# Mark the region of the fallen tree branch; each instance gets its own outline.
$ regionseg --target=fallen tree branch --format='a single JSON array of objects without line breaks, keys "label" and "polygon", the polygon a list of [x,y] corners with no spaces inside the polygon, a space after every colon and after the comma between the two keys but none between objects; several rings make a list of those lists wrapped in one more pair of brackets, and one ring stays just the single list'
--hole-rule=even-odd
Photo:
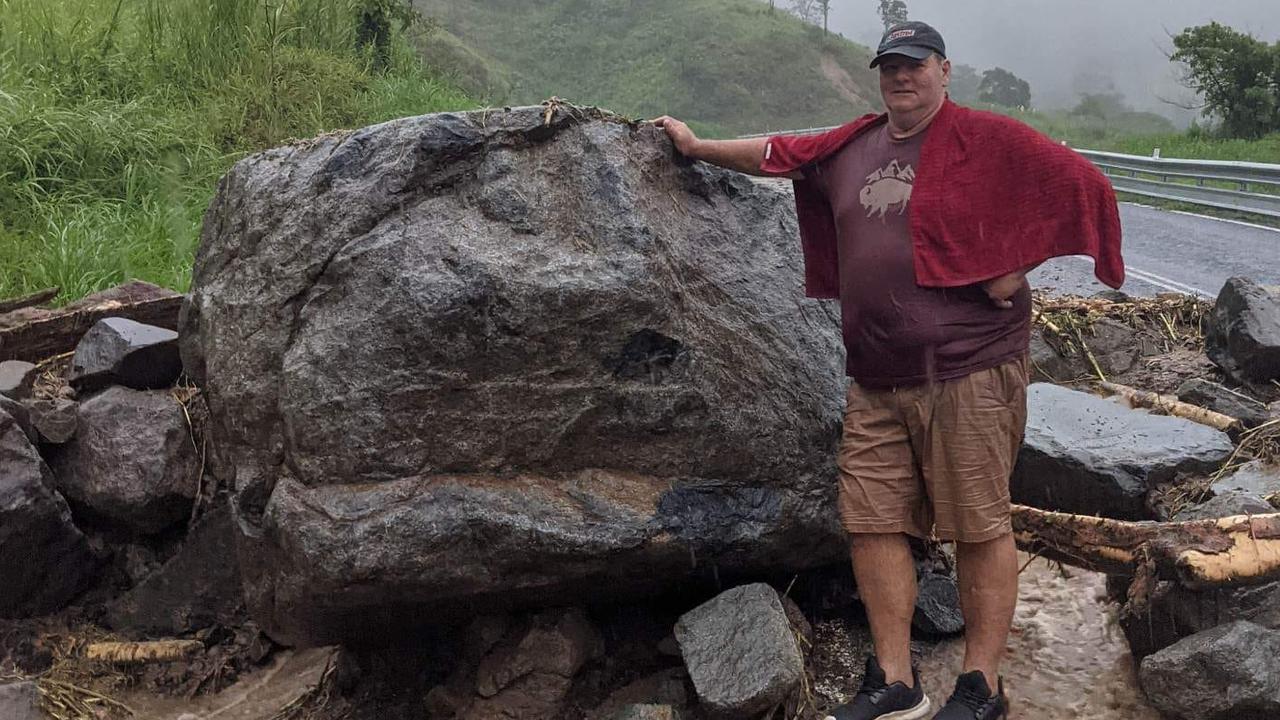
[{"label": "fallen tree branch", "polygon": [[60,291],[60,287],[51,287],[22,297],[0,301],[0,315],[17,310],[45,303],[55,298]]},{"label": "fallen tree branch", "polygon": [[1015,538],[1021,548],[1067,564],[1109,574],[1141,577],[1149,571],[1154,579],[1176,581],[1191,589],[1260,583],[1280,578],[1280,514],[1245,516],[1186,522],[1133,522],[1045,511],[1015,504],[1012,515]]},{"label": "fallen tree branch", "polygon": [[101,642],[88,645],[85,651],[85,658],[92,661],[126,664],[142,664],[154,662],[166,662],[183,659],[203,649],[205,644],[197,640],[167,640],[143,642]]},{"label": "fallen tree branch", "polygon": [[169,329],[176,329],[183,297],[179,294],[146,283],[135,281],[89,297],[60,309],[54,310],[25,308],[0,317],[0,360],[19,360],[39,362],[49,357],[74,350],[85,331],[99,320],[108,317],[121,317]]},{"label": "fallen tree branch", "polygon": [[1175,396],[1146,391],[1115,383],[1104,381],[1097,384],[1104,391],[1122,397],[1133,406],[1158,410],[1172,416],[1178,417],[1211,427],[1223,432],[1235,432],[1243,429],[1241,422],[1237,419],[1221,413],[1178,400]]}]

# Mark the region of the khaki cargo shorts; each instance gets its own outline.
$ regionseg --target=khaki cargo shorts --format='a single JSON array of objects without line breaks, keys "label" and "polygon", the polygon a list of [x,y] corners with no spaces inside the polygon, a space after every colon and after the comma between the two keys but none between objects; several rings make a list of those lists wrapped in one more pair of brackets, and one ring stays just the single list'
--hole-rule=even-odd
[{"label": "khaki cargo shorts", "polygon": [[866,389],[850,382],[839,453],[839,511],[843,527],[850,533],[905,533],[918,537],[973,543],[987,541],[1011,532],[1009,480],[1025,430],[1026,414],[1027,359],[1023,357],[997,367],[939,383],[885,390]]}]

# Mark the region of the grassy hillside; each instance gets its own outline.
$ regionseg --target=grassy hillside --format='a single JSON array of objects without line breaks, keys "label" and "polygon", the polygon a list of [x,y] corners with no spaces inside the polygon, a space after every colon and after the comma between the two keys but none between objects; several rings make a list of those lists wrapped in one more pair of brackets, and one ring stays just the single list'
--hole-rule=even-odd
[{"label": "grassy hillside", "polygon": [[[427,57],[457,75],[459,84],[482,92],[488,90],[490,101],[510,104],[539,102],[553,95],[579,103],[598,105],[639,118],[668,113],[691,121],[701,132],[722,135],[840,123],[880,105],[874,72],[868,69],[869,49],[834,36],[824,37],[821,30],[757,0],[419,0],[416,5],[454,38],[427,49]],[[465,43],[466,51],[444,45]]]},{"label": "grassy hillside", "polygon": [[385,55],[356,47],[357,0],[0,0],[0,298],[57,285],[63,301],[135,277],[182,290],[186,288],[201,218],[220,175],[244,154],[337,128],[361,126],[404,115],[474,106],[474,101],[427,72],[405,34],[394,32]]}]

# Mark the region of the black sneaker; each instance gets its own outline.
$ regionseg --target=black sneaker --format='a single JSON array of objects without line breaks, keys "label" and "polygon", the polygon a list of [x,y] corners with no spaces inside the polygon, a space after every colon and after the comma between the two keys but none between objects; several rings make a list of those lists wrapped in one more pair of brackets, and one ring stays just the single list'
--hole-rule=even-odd
[{"label": "black sneaker", "polygon": [[914,687],[908,688],[902,681],[886,685],[884,672],[875,657],[869,657],[861,688],[853,700],[834,709],[826,716],[825,720],[924,720],[931,711],[930,701],[924,693],[918,672],[913,668]]},{"label": "black sneaker", "polygon": [[1007,720],[1008,704],[1004,693],[1002,680],[999,681],[999,691],[993,697],[984,675],[981,671],[972,671],[958,676],[954,691],[946,705],[932,720]]}]

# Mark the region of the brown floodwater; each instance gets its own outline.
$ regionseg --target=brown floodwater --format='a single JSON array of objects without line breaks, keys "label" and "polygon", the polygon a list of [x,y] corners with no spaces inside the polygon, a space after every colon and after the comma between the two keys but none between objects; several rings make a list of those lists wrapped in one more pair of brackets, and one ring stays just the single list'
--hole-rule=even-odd
[{"label": "brown floodwater", "polygon": [[[1010,720],[1160,720],[1160,715],[1149,705],[1137,683],[1135,664],[1111,606],[1105,600],[1105,576],[1068,567],[1066,576],[1042,559],[1029,564],[1020,576],[1020,593],[1002,673],[1011,704]],[[930,699],[941,705],[951,692],[956,674],[961,670],[964,650],[963,638],[943,642],[921,660],[921,670]]]}]

